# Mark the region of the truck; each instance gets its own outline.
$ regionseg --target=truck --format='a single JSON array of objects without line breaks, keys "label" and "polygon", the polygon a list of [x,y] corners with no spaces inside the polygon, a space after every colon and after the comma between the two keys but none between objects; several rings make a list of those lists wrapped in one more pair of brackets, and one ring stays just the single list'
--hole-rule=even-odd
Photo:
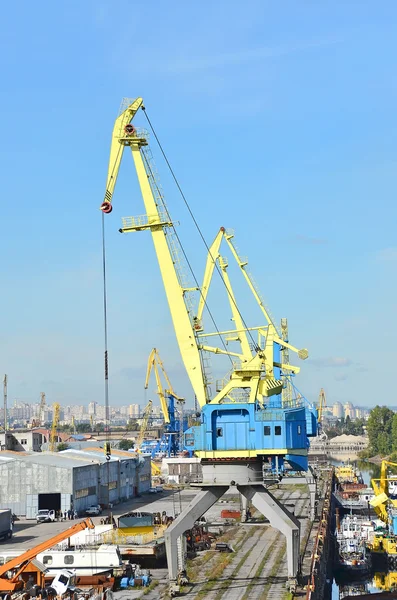
[{"label": "truck", "polygon": [[101,514],[102,513],[102,509],[100,505],[91,505],[87,510],[86,508],[85,514],[89,516],[96,516]]},{"label": "truck", "polygon": [[0,539],[4,540],[11,539],[13,530],[13,524],[12,511],[9,509],[0,510]]},{"label": "truck", "polygon": [[41,508],[36,515],[36,519],[37,523],[52,522],[56,521],[56,515],[54,510],[42,509]]}]

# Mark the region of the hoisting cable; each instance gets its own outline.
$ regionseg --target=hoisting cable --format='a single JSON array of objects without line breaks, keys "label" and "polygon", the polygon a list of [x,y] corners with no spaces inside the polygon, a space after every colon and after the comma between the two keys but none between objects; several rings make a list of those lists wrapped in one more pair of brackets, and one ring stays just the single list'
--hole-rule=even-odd
[{"label": "hoisting cable", "polygon": [[103,306],[104,328],[104,381],[105,403],[105,416],[106,438],[108,440],[109,422],[109,397],[108,374],[108,336],[107,313],[107,293],[106,270],[106,251],[105,228],[104,214],[102,211],[102,258],[103,280]]},{"label": "hoisting cable", "polygon": [[[109,386],[108,377],[109,373],[108,362],[108,334],[107,311],[107,292],[106,269],[106,252],[105,223],[104,214],[102,211],[102,257],[103,279],[103,306],[104,328],[104,384],[105,406],[105,450],[107,469],[107,493],[106,504],[108,509],[110,506],[110,492],[109,488],[110,478],[110,461],[111,457],[110,438],[109,400]],[[112,513],[110,513],[110,517],[112,520]]]},{"label": "hoisting cable", "polygon": [[[251,332],[250,332],[233,296],[230,294],[216,261],[212,255],[209,247],[198,223],[188,202],[165,152],[148,115],[144,106],[142,108],[149,125],[171,174],[188,211],[196,228],[207,251],[214,263],[214,265],[223,284],[241,319],[252,342],[256,352],[260,352],[262,350],[255,340]],[[190,270],[195,280],[197,286],[201,290],[200,286],[198,284],[188,260],[187,262]],[[207,304],[205,301],[206,308],[209,309]],[[186,255],[182,248],[185,257],[186,259]],[[217,332],[220,334],[217,328]]]}]

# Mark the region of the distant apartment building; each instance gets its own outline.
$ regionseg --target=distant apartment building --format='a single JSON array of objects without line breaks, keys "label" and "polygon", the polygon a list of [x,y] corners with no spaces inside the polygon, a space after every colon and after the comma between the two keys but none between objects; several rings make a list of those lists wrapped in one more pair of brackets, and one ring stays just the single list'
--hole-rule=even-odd
[{"label": "distant apartment building", "polygon": [[128,408],[128,415],[130,419],[135,419],[139,418],[140,414],[140,405],[136,404],[130,404]]},{"label": "distant apartment building", "polygon": [[344,410],[342,404],[339,402],[335,402],[332,407],[332,412],[333,416],[339,419],[343,417],[341,416],[344,416]]}]

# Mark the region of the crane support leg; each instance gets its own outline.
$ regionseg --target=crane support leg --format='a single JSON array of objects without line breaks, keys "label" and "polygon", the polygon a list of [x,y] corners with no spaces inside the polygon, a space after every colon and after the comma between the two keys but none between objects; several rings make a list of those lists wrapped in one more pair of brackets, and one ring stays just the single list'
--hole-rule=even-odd
[{"label": "crane support leg", "polygon": [[247,497],[243,495],[240,493],[241,516],[241,522],[246,522],[247,520],[247,514],[248,502]]},{"label": "crane support leg", "polygon": [[227,490],[230,486],[227,485],[223,486],[211,486],[201,490],[165,532],[164,536],[165,540],[169,577],[170,581],[176,581],[178,576],[178,548],[177,539],[186,531],[192,528],[197,520],[212,506],[216,503],[219,499]]},{"label": "crane support leg", "polygon": [[256,485],[243,485],[238,487],[239,492],[247,498],[263,515],[269,519],[271,526],[277,529],[286,537],[287,547],[287,558],[288,578],[295,579],[298,573],[299,565],[300,537],[300,524],[297,518],[293,515],[273,496],[269,490],[262,486]]}]

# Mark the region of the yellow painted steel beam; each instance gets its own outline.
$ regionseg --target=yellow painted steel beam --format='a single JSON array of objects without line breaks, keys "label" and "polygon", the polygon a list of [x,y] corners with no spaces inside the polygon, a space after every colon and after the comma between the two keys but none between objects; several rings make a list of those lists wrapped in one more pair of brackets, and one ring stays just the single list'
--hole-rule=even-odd
[{"label": "yellow painted steel beam", "polygon": [[222,275],[227,292],[232,314],[236,327],[240,332],[238,340],[241,346],[241,350],[245,360],[247,361],[252,359],[252,354],[242,318],[240,312],[237,307],[237,303],[227,271],[228,264],[226,260],[219,256],[219,263]]},{"label": "yellow painted steel beam", "polygon": [[199,352],[195,336],[184,299],[185,290],[180,285],[165,233],[162,226],[160,217],[148,179],[141,153],[139,139],[130,145],[140,186],[147,214],[153,241],[169,306],[178,343],[183,361],[198,402],[201,407],[207,403],[206,388],[202,372]]},{"label": "yellow painted steel beam", "polygon": [[124,226],[121,232],[136,231],[149,229],[151,232],[175,331],[177,340],[183,361],[199,405],[202,407],[207,401],[206,385],[201,366],[201,359],[194,331],[191,322],[193,315],[189,314],[184,297],[186,291],[181,285],[176,272],[174,258],[168,243],[164,227],[172,227],[172,223],[168,215],[160,216],[159,207],[155,200],[149,179],[153,174],[149,173],[142,157],[141,148],[147,145],[146,137],[134,133],[134,127],[126,132],[126,127],[130,124],[136,113],[143,104],[142,98],[136,98],[116,120],[113,131],[105,198],[101,208],[105,213],[111,211],[111,202],[124,148],[130,146],[146,211],[146,215],[140,220],[124,218]]},{"label": "yellow painted steel beam", "polygon": [[119,142],[125,137],[125,127],[130,124],[137,112],[143,105],[143,98],[138,98],[132,103],[116,118],[113,130],[106,186],[106,190],[104,200],[104,204],[111,204],[122,158],[125,146]]},{"label": "yellow painted steel beam", "polygon": [[219,255],[219,249],[223,238],[224,228],[221,228],[218,233],[209,249],[203,280],[196,319],[198,324],[201,326],[202,317],[208,294],[209,289],[212,279],[217,259]]}]

